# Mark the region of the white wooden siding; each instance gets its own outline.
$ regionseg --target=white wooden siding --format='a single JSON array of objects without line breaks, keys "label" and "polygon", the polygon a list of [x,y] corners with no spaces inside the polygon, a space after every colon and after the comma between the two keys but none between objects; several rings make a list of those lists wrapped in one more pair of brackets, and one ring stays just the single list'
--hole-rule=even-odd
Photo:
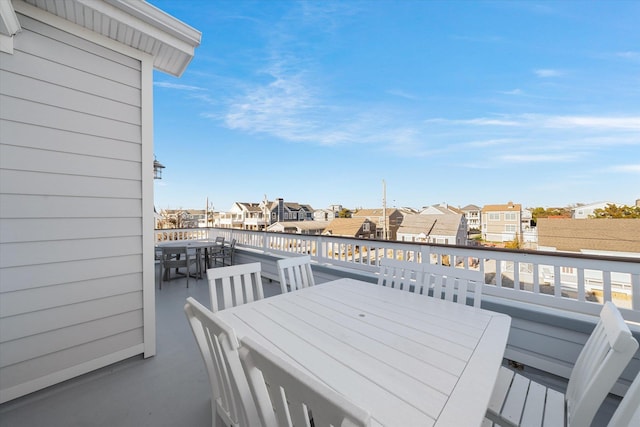
[{"label": "white wooden siding", "polygon": [[13,54],[0,53],[0,351],[0,403],[78,374],[144,351],[143,274],[143,178],[141,61],[19,14],[23,30],[15,37]]}]

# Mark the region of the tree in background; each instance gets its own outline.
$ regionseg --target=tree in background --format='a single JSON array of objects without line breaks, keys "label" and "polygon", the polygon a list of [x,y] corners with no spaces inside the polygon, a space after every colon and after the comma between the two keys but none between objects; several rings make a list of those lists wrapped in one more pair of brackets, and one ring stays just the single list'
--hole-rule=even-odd
[{"label": "tree in background", "polygon": [[596,219],[607,218],[637,219],[640,218],[640,206],[628,206],[626,205],[618,206],[615,204],[609,204],[604,208],[594,210],[593,215],[589,217]]},{"label": "tree in background", "polygon": [[540,218],[558,217],[567,218],[571,218],[571,207],[557,208],[549,208],[538,207],[531,209],[533,226],[537,224],[537,219]]},{"label": "tree in background", "polygon": [[338,216],[340,218],[350,218],[352,217],[352,213],[349,209],[343,208],[343,209],[339,211]]}]

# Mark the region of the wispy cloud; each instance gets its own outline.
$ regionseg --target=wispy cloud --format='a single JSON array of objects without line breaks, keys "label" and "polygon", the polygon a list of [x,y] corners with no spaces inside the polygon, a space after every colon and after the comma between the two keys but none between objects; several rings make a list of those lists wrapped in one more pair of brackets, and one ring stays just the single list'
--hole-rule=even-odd
[{"label": "wispy cloud", "polygon": [[499,93],[507,95],[520,96],[525,94],[523,90],[517,88],[509,91],[500,91]]},{"label": "wispy cloud", "polygon": [[452,125],[460,125],[508,127],[513,127],[517,126],[524,127],[553,129],[554,128],[594,129],[604,129],[625,131],[630,130],[640,130],[640,116],[628,117],[586,116],[558,116],[534,114],[520,114],[518,115],[502,115],[495,117],[483,117],[463,120],[438,118],[434,119],[428,119],[427,122],[436,123],[448,123]]},{"label": "wispy cloud", "polygon": [[505,41],[502,37],[494,35],[483,35],[485,36],[479,35],[472,36],[464,35],[452,35],[451,37],[453,40],[466,41],[478,43],[497,43]]},{"label": "wispy cloud", "polygon": [[614,172],[631,173],[635,173],[640,174],[640,164],[629,164],[627,165],[616,165],[609,168],[610,171]]},{"label": "wispy cloud", "polygon": [[554,69],[535,69],[533,71],[535,75],[541,78],[547,78],[558,77],[564,75],[564,72]]},{"label": "wispy cloud", "polygon": [[556,162],[572,162],[577,160],[581,156],[577,154],[509,154],[500,156],[500,159],[505,162],[528,163],[538,163],[545,162],[543,163]]},{"label": "wispy cloud", "polygon": [[420,98],[419,97],[401,90],[388,90],[387,93],[391,95],[411,100],[417,100]]},{"label": "wispy cloud", "polygon": [[206,88],[196,86],[180,84],[172,83],[164,81],[158,81],[154,82],[154,86],[169,89],[179,90],[184,91],[206,91]]},{"label": "wispy cloud", "polygon": [[622,58],[636,60],[640,60],[640,51],[624,51],[622,52],[617,52],[615,55]]},{"label": "wispy cloud", "polygon": [[546,127],[557,128],[580,128],[603,129],[634,130],[640,130],[640,116],[636,117],[608,117],[586,116],[553,116],[551,117],[543,117],[542,121]]}]

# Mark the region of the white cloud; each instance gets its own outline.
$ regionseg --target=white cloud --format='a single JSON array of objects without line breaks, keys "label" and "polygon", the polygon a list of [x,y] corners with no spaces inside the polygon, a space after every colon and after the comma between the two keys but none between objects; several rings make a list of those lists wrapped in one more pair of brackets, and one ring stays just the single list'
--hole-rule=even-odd
[{"label": "white cloud", "polygon": [[416,100],[420,98],[412,94],[405,92],[401,90],[388,90],[387,93],[391,95],[395,96],[412,100]]},{"label": "white cloud", "polygon": [[558,70],[552,69],[537,69],[532,71],[539,77],[542,78],[546,78],[557,77],[563,75],[564,73]]},{"label": "white cloud", "polygon": [[609,170],[614,172],[633,173],[640,173],[640,164],[631,164],[627,165],[620,165],[612,166]]},{"label": "white cloud", "polygon": [[550,116],[543,119],[545,126],[553,128],[581,128],[604,129],[633,130],[640,130],[640,117],[609,117],[587,116]]},{"label": "white cloud", "polygon": [[618,52],[617,51],[616,56],[627,59],[640,59],[640,52],[638,51],[625,51],[623,52]]},{"label": "white cloud", "polygon": [[499,93],[505,94],[506,95],[510,95],[519,96],[524,95],[524,91],[518,88],[508,91],[500,91]]},{"label": "white cloud", "polygon": [[160,87],[163,88],[179,90],[188,91],[206,91],[207,89],[200,87],[188,85],[165,82],[160,81],[158,82],[154,82],[154,86]]},{"label": "white cloud", "polygon": [[528,163],[541,162],[571,162],[577,160],[580,156],[577,154],[514,154],[512,155],[506,155],[500,156],[500,159],[506,162]]}]

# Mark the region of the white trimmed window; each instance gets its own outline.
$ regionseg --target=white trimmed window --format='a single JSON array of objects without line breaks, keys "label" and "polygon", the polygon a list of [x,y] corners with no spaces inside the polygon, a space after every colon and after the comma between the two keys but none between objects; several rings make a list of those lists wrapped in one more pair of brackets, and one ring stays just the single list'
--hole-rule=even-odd
[{"label": "white trimmed window", "polygon": [[488,220],[489,221],[499,221],[500,219],[500,213],[498,212],[491,212],[487,214]]},{"label": "white trimmed window", "polygon": [[513,212],[507,212],[509,213],[505,213],[505,221],[517,221],[517,214]]}]

